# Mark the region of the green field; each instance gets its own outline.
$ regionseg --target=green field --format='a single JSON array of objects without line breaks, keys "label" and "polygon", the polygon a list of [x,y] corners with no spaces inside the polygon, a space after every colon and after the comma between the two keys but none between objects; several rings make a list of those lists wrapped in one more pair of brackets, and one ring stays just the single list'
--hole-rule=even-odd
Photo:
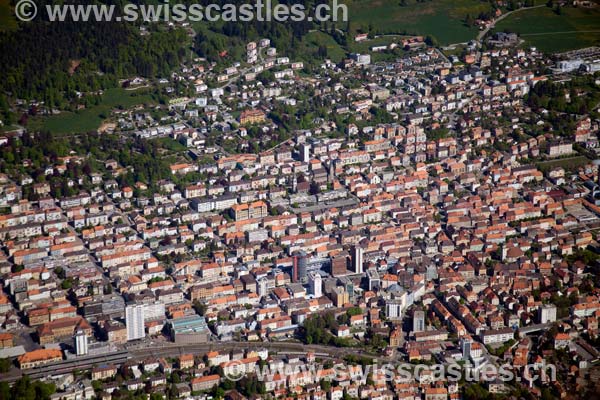
[{"label": "green field", "polygon": [[151,140],[155,141],[160,144],[160,147],[174,153],[178,153],[187,151],[187,147],[183,145],[177,141],[169,137],[163,137],[161,138],[153,139]]},{"label": "green field", "polygon": [[406,6],[401,6],[399,0],[356,0],[347,3],[349,7],[349,17],[351,25],[355,28],[365,30],[371,25],[376,32],[383,33],[430,35],[434,37],[442,44],[466,42],[476,37],[478,29],[474,27],[468,27],[463,23],[467,13],[476,18],[481,12],[486,12],[490,10],[490,3],[477,0],[434,0],[418,3],[414,0],[408,0]]},{"label": "green field", "polygon": [[305,50],[301,53],[311,54],[316,49],[321,46],[325,46],[327,49],[327,57],[336,63],[341,61],[346,56],[346,52],[329,34],[319,31],[314,31],[307,34],[302,41],[302,46]]},{"label": "green field", "polygon": [[583,8],[563,7],[559,16],[554,10],[547,7],[541,7],[533,9],[520,11],[499,22],[496,27],[495,31],[502,31],[506,30],[520,34],[526,45],[536,47],[545,52],[559,52],[596,45],[600,45],[600,8],[591,9]]},{"label": "green field", "polygon": [[148,104],[153,102],[149,94],[142,89],[135,91],[129,91],[119,88],[105,90],[101,104],[87,109],[76,112],[64,112],[58,115],[43,117],[38,117],[30,118],[28,122],[28,128],[35,130],[47,130],[53,133],[59,134],[78,133],[93,131],[99,128],[103,120],[110,115],[110,111],[114,108],[129,108],[139,104]]},{"label": "green field", "polygon": [[563,167],[566,171],[573,172],[577,170],[577,169],[589,163],[591,161],[584,156],[579,156],[575,157],[554,160],[542,162],[537,163],[537,167],[543,172],[551,171],[554,168]]}]

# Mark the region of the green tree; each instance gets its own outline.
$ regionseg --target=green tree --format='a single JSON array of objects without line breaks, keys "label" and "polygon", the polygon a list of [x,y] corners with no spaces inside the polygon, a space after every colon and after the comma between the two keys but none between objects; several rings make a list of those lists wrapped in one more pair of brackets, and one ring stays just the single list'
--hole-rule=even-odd
[{"label": "green tree", "polygon": [[193,307],[197,314],[201,316],[204,316],[207,310],[207,305],[203,303],[198,300],[194,300],[193,305]]},{"label": "green tree", "polygon": [[1,359],[0,360],[0,373],[4,373],[9,372],[9,371],[11,367],[11,362],[9,358],[3,358]]},{"label": "green tree", "polygon": [[11,390],[10,385],[6,382],[0,382],[0,399],[4,400],[6,399],[10,399],[11,397]]},{"label": "green tree", "polygon": [[63,280],[61,284],[61,288],[64,290],[67,290],[72,288],[73,284],[73,282],[71,278],[66,278],[68,279]]}]

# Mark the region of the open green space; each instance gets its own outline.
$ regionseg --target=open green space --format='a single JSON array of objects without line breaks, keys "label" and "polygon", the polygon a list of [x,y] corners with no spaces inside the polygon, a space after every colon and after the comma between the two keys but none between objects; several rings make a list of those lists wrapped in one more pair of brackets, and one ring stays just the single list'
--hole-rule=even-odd
[{"label": "open green space", "polygon": [[372,52],[372,48],[376,46],[387,46],[393,43],[400,43],[404,36],[400,35],[385,35],[360,42],[350,41],[344,46],[340,45],[329,33],[321,31],[313,31],[304,36],[301,45],[298,57],[307,61],[315,60],[313,56],[308,59],[304,56],[315,52],[315,49],[322,47],[326,48],[327,57],[336,63],[347,57],[350,53],[367,53],[371,54],[373,62],[395,59],[404,52],[400,45],[395,49],[393,53],[388,51],[382,52]]},{"label": "open green space", "polygon": [[576,157],[566,158],[548,161],[542,162],[537,163],[537,167],[543,172],[549,171],[555,168],[561,167],[567,171],[571,172],[575,171],[579,168],[589,163],[590,161],[589,159],[583,156],[578,156]]},{"label": "open green space", "polygon": [[108,118],[112,109],[117,108],[121,108],[126,109],[141,104],[148,104],[154,102],[145,89],[133,90],[127,90],[120,88],[113,88],[105,91],[102,97],[101,103],[95,106],[75,112],[63,112],[57,115],[36,117],[30,118],[28,122],[28,128],[35,130],[47,130],[56,134],[82,133],[97,130],[104,119]]},{"label": "open green space", "polygon": [[183,152],[187,151],[187,147],[182,144],[179,142],[169,137],[161,137],[163,138],[151,139],[153,140],[160,144],[160,148],[165,149],[171,152],[176,153]]},{"label": "open green space", "polygon": [[302,42],[301,53],[305,52],[309,54],[323,45],[327,50],[327,57],[336,63],[341,61],[346,56],[346,52],[343,47],[334,40],[332,36],[324,32],[318,31],[309,32],[303,39]]},{"label": "open green space", "polygon": [[466,42],[476,37],[478,31],[477,27],[469,27],[464,23],[466,15],[470,15],[475,18],[482,12],[489,12],[491,8],[489,3],[476,0],[433,0],[425,2],[418,2],[414,0],[406,0],[404,7],[399,0],[356,0],[348,2],[350,23],[353,28],[365,30],[371,26],[376,33],[383,33],[429,35],[433,36],[442,44]]},{"label": "open green space", "polygon": [[508,17],[497,24],[494,31],[508,31],[518,33],[528,46],[534,46],[543,51],[552,53],[587,47],[600,44],[600,7],[592,8],[586,8],[562,7],[559,13],[554,9],[547,7],[539,7],[534,9],[522,10]]}]

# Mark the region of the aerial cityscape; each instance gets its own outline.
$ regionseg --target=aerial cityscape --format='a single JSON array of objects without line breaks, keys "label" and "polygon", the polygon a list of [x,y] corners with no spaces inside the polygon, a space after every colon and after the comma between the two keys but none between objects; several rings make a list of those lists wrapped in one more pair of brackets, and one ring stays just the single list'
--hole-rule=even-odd
[{"label": "aerial cityscape", "polygon": [[[226,20],[226,5],[244,13],[244,1],[201,2],[203,7],[219,4],[223,20],[193,21],[193,3],[183,1],[188,20],[176,20],[174,8],[154,19],[54,20],[50,9],[64,2],[3,0],[0,5],[0,315],[0,400],[161,400],[280,399],[292,400],[600,399],[600,391],[600,73],[600,1],[409,0],[293,1],[266,3],[268,20]],[[97,1],[140,19],[147,2]],[[278,20],[278,12],[289,6],[303,20]]]}]

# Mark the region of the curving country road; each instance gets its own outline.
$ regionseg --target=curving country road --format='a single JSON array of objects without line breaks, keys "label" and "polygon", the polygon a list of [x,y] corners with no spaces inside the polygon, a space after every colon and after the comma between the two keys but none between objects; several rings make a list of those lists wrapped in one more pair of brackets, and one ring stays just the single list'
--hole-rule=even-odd
[{"label": "curving country road", "polygon": [[495,25],[499,22],[511,15],[518,12],[542,7],[546,7],[545,3],[544,5],[539,5],[530,7],[522,8],[508,12],[507,13],[502,15],[491,23],[488,27],[479,33],[476,39],[479,42],[483,39],[492,28],[495,28]]}]

